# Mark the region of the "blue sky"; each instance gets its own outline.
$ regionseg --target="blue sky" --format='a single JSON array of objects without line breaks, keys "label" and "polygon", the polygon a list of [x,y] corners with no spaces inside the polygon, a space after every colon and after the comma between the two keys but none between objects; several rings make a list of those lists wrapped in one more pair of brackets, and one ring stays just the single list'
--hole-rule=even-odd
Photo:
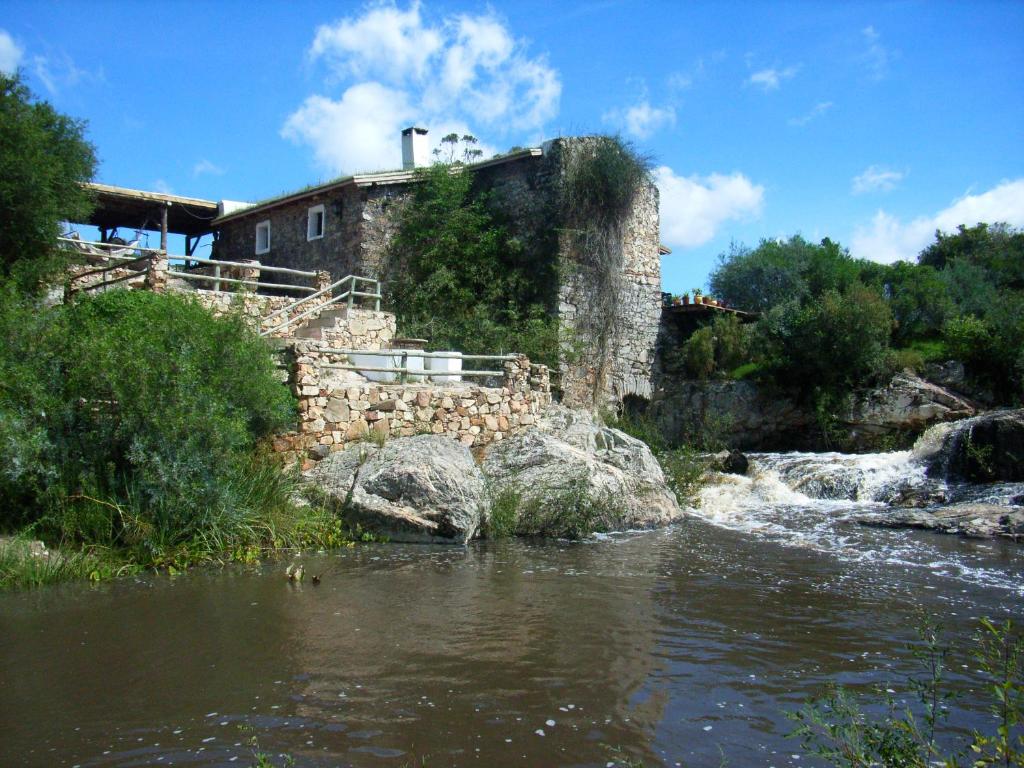
[{"label": "blue sky", "polygon": [[1024,227],[1024,3],[852,3],[514,2],[489,5],[446,2],[403,3],[69,2],[7,0],[0,15],[0,70],[22,69],[31,88],[66,113],[85,119],[101,160],[99,182],[213,199],[256,200],[346,173],[400,167],[399,129],[413,122],[429,128],[434,139],[452,130],[475,133],[490,152],[564,135],[617,131],[653,157],[662,206],[662,241],[674,250],[663,262],[664,287],[677,292],[701,285],[730,240],[753,245],[764,237],[832,237],[862,257],[885,261],[914,257],[936,230],[998,219]]}]

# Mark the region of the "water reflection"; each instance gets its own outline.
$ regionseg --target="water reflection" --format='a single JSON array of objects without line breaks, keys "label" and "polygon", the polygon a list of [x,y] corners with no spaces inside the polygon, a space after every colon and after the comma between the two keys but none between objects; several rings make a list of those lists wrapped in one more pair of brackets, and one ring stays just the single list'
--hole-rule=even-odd
[{"label": "water reflection", "polygon": [[[782,714],[829,679],[859,684],[900,678],[910,665],[900,646],[912,636],[916,610],[944,616],[958,644],[967,641],[973,616],[1017,612],[1014,591],[961,583],[924,569],[832,556],[694,522],[669,531],[617,536],[580,544],[498,542],[463,549],[369,545],[337,554],[305,558],[307,581],[289,585],[280,564],[259,570],[210,572],[93,587],[77,586],[0,596],[0,765],[231,765],[251,763],[250,726],[264,752],[294,754],[299,765],[604,765],[619,752],[655,764],[718,765],[720,749],[733,765],[794,764]],[[994,549],[985,566],[1020,580],[1019,557],[1003,561]],[[318,587],[307,577],[323,573]]]}]

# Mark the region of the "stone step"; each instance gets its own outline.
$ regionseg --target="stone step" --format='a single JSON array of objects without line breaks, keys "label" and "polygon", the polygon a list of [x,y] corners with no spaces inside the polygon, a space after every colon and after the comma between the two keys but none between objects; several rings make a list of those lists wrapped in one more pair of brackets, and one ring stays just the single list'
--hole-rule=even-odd
[{"label": "stone step", "polygon": [[294,332],[293,336],[296,338],[319,340],[323,338],[322,328],[310,327],[304,327]]}]

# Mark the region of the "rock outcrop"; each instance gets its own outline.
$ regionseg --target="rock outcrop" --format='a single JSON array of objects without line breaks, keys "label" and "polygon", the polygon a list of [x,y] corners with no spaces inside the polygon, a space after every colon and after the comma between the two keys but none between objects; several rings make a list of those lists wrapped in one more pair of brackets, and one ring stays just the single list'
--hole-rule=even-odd
[{"label": "rock outcrop", "polygon": [[552,405],[539,421],[536,428],[490,446],[481,467],[494,494],[510,489],[520,497],[522,509],[541,506],[582,494],[595,512],[594,527],[599,530],[617,530],[656,527],[680,519],[682,513],[657,461],[646,444],[618,430],[601,425],[587,412]]},{"label": "rock outcrop", "polygon": [[941,435],[941,442],[930,460],[929,475],[956,481],[983,482],[1003,481],[1012,482],[1024,480],[1024,409],[995,411],[962,422]]},{"label": "rock outcrop", "polygon": [[1024,541],[1024,508],[1010,508],[993,504],[963,503],[928,511],[892,510],[882,514],[858,518],[859,524],[876,527],[923,529],[975,538],[985,538],[996,537]]},{"label": "rock outcrop", "polygon": [[909,372],[903,372],[895,375],[888,385],[868,392],[857,400],[846,421],[855,440],[868,438],[892,432],[918,432],[935,423],[963,419],[975,415],[975,409],[969,402],[942,388],[928,382]]},{"label": "rock outcrop", "polygon": [[389,441],[380,448],[366,442],[329,455],[306,475],[314,488],[349,519],[371,531],[386,536],[392,541],[464,544],[478,532],[485,503],[484,479],[468,448],[446,436],[420,435]]},{"label": "rock outcrop", "polygon": [[[711,436],[733,448],[760,451],[803,450],[811,451],[835,449],[835,445],[826,444],[820,424],[811,406],[802,404],[780,392],[769,392],[750,381],[685,381],[663,379],[659,390],[652,400],[650,413],[669,441],[683,443],[692,442],[695,436]],[[859,395],[843,418],[843,450],[875,451],[895,435],[903,439],[921,432],[933,424],[971,417],[977,412],[970,401],[905,371],[897,375],[886,385]]]}]

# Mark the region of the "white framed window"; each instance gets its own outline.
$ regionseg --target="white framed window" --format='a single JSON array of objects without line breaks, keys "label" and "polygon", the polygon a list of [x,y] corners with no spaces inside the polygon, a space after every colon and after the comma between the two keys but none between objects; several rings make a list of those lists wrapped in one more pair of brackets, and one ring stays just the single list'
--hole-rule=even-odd
[{"label": "white framed window", "polygon": [[270,250],[271,238],[271,225],[269,219],[258,223],[256,226],[255,241],[255,255],[267,254]]},{"label": "white framed window", "polygon": [[307,242],[324,237],[325,211],[325,206],[321,204],[309,208],[307,215]]}]

